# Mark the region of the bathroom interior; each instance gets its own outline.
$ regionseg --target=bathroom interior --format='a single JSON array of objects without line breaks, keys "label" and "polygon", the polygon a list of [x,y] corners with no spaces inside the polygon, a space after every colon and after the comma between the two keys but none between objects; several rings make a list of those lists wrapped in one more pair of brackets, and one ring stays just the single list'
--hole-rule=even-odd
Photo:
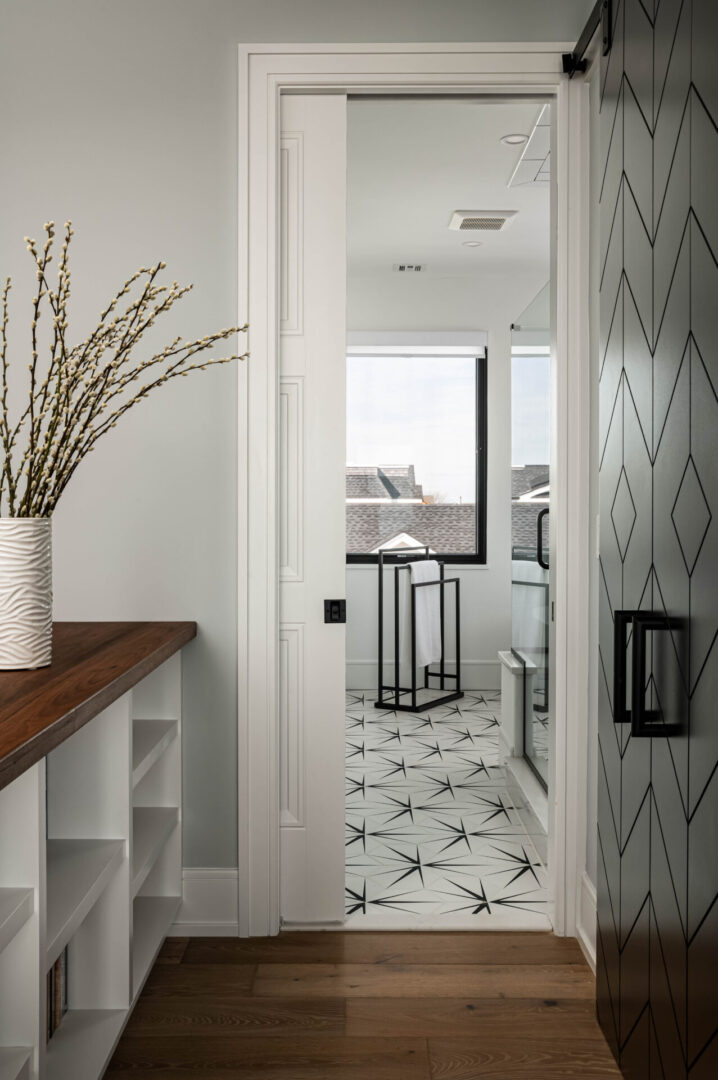
[{"label": "bathroom interior", "polygon": [[551,841],[547,808],[553,780],[550,551],[552,250],[551,107],[539,98],[350,98],[348,111],[346,573],[346,928],[351,929],[549,929],[551,925]]}]

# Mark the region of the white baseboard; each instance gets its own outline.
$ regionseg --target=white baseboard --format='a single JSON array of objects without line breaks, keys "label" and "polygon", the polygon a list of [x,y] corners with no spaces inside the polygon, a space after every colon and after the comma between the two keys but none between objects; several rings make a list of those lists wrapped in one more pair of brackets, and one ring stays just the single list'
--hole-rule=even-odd
[{"label": "white baseboard", "polygon": [[[489,690],[500,689],[500,664],[497,660],[471,660],[463,661],[461,666],[462,688],[467,691],[484,689]],[[346,686],[348,690],[372,688],[377,684],[377,660],[359,659],[361,660],[346,660]],[[393,682],[394,673],[393,664],[385,662],[385,684]],[[453,665],[447,660],[448,670],[453,670]]]},{"label": "white baseboard", "polygon": [[176,919],[169,932],[169,936],[238,936],[238,869],[213,868],[183,868],[183,900]]},{"label": "white baseboard", "polygon": [[576,930],[576,936],[590,966],[595,974],[596,968],[596,935],[597,913],[597,901],[596,888],[584,870],[581,878],[578,901],[578,914]]}]

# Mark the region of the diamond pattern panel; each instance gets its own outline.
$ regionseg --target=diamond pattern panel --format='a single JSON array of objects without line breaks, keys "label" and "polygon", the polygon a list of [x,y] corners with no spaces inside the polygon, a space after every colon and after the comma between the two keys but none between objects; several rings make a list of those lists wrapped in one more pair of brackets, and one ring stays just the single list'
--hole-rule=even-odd
[{"label": "diamond pattern panel", "polygon": [[671,515],[686,569],[689,575],[692,573],[713,516],[708,505],[692,458],[689,458],[684,471]]},{"label": "diamond pattern panel", "polygon": [[[614,0],[615,46],[601,64],[601,184],[600,599],[598,961],[598,1018],[625,1076],[643,1080],[706,1080],[718,1075],[718,996],[715,992],[718,946],[718,468],[718,208],[714,181],[718,166],[718,2],[708,0]],[[613,721],[613,612],[620,608],[651,610],[671,616],[673,628],[650,636],[646,690],[667,720],[681,724],[679,735],[639,739]]]}]

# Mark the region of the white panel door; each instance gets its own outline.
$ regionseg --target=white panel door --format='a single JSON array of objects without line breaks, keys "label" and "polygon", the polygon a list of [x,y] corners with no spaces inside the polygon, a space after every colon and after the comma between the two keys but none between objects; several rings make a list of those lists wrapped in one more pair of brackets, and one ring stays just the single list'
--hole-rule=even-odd
[{"label": "white panel door", "polygon": [[344,736],[345,626],[324,623],[324,600],[345,597],[345,496],[346,112],[346,95],[290,95],[281,100],[281,203],[280,556],[280,670],[281,916],[284,923],[318,923],[344,919]]}]

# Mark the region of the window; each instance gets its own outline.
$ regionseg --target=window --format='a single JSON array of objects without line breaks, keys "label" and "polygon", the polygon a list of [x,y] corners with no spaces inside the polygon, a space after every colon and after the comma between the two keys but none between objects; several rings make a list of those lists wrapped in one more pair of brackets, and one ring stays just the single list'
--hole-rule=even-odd
[{"label": "window", "polygon": [[524,562],[537,562],[537,532],[541,510],[550,508],[550,348],[546,345],[513,345],[512,350],[512,479],[511,484],[512,560]]},{"label": "window", "polygon": [[370,350],[351,350],[347,360],[347,448],[346,493],[347,562],[376,562],[379,549],[397,550],[423,545],[450,563],[485,563],[486,518],[485,507],[486,359],[485,348],[444,353],[436,349],[411,352],[377,348]]}]

